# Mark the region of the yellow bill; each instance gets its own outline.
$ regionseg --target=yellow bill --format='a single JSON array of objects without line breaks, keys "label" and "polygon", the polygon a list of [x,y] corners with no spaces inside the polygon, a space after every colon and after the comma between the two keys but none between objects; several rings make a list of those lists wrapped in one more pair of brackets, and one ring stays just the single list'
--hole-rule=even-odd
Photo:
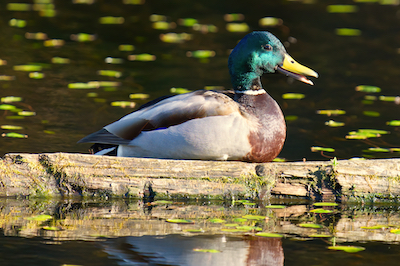
[{"label": "yellow bill", "polygon": [[318,73],[311,69],[296,62],[290,55],[286,54],[282,65],[277,67],[277,70],[285,75],[308,84],[313,85],[312,81],[306,78],[306,76],[311,76],[317,78],[318,78]]}]

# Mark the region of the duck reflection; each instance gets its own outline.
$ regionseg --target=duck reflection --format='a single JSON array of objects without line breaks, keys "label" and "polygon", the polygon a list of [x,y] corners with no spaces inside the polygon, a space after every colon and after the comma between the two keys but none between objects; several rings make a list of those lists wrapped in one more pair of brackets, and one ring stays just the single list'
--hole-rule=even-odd
[{"label": "duck reflection", "polygon": [[[284,265],[284,256],[281,239],[277,238],[245,237],[213,236],[195,236],[168,235],[164,236],[154,236],[128,237],[109,240],[104,243],[104,250],[121,265],[178,265],[201,266],[208,265],[229,266],[272,265],[277,266]],[[217,250],[219,253],[201,252],[194,251],[197,249]]]}]

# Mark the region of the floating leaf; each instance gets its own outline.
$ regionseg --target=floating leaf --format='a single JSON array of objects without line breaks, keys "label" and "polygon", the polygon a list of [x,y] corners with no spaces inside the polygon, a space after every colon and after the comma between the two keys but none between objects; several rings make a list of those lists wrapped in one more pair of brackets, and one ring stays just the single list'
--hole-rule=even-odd
[{"label": "floating leaf", "polygon": [[335,31],[336,34],[340,36],[357,36],[361,35],[361,30],[357,29],[347,28],[337,28]]},{"label": "floating leaf", "polygon": [[189,51],[186,53],[187,57],[191,57],[203,59],[201,58],[207,58],[214,57],[215,55],[215,51],[209,50],[198,50],[196,51]]},{"label": "floating leaf", "polygon": [[259,232],[255,234],[256,236],[265,237],[274,237],[279,238],[283,237],[283,235],[275,233],[261,232]]},{"label": "floating leaf", "polygon": [[227,31],[232,32],[248,32],[250,30],[249,26],[245,23],[227,23],[226,27]]},{"label": "floating leaf", "polygon": [[298,224],[298,226],[306,228],[316,228],[314,229],[322,228],[323,226],[318,224],[306,223],[300,223],[302,224]]},{"label": "floating leaf", "polygon": [[44,73],[36,72],[33,72],[29,73],[29,78],[36,79],[41,79],[45,77]]},{"label": "floating leaf", "polygon": [[235,227],[239,226],[239,224],[233,223],[229,224],[224,224],[224,226],[229,227]]},{"label": "floating leaf", "polygon": [[178,24],[182,26],[191,27],[192,27],[196,24],[198,24],[198,20],[197,20],[193,18],[182,18],[178,20]]},{"label": "floating leaf", "polygon": [[309,235],[309,237],[318,238],[325,238],[334,237],[332,235],[322,234],[313,234]]},{"label": "floating leaf", "polygon": [[304,94],[298,93],[286,93],[282,95],[282,98],[285,99],[302,99],[306,96]]},{"label": "floating leaf", "polygon": [[15,27],[22,28],[26,26],[26,24],[27,24],[25,20],[17,19],[12,19],[9,21],[9,25]]},{"label": "floating leaf", "polygon": [[214,249],[200,249],[196,248],[194,249],[193,250],[193,251],[198,252],[213,253],[220,253],[221,251]]},{"label": "floating leaf", "polygon": [[106,59],[105,57],[105,62],[109,64],[121,64],[125,61],[124,60],[120,58],[116,58],[108,57]]},{"label": "floating leaf", "polygon": [[271,17],[264,17],[259,20],[259,25],[263,27],[274,27],[279,26],[283,24],[283,20],[279,18]]},{"label": "floating leaf", "polygon": [[400,126],[400,120],[391,120],[393,121],[389,121],[385,124],[392,126]]},{"label": "floating leaf", "polygon": [[13,111],[17,109],[14,105],[6,104],[0,104],[0,110],[6,110]]},{"label": "floating leaf", "polygon": [[383,101],[392,102],[398,102],[400,101],[400,97],[398,96],[379,96],[379,100]]},{"label": "floating leaf", "polygon": [[364,150],[364,151],[371,152],[391,152],[391,150],[386,148],[374,147],[370,147],[372,148],[368,148],[368,150]]},{"label": "floating leaf", "polygon": [[167,43],[181,43],[192,39],[192,34],[183,33],[177,34],[179,33],[168,33],[164,34],[160,34],[160,40]]},{"label": "floating leaf", "polygon": [[400,229],[394,229],[390,230],[390,233],[399,234],[400,234]]},{"label": "floating leaf", "polygon": [[363,114],[366,116],[375,117],[379,117],[380,115],[380,113],[375,111],[363,111]]},{"label": "floating leaf", "polygon": [[163,15],[153,14],[151,15],[150,15],[149,19],[151,19],[149,20],[153,22],[160,21],[166,21],[167,19],[167,17]]},{"label": "floating leaf", "polygon": [[26,138],[29,136],[25,134],[23,134],[12,132],[8,133],[2,133],[1,137],[2,136],[3,137],[18,138]]},{"label": "floating leaf", "polygon": [[165,221],[169,223],[184,224],[194,224],[194,222],[190,220],[182,219],[168,219]]},{"label": "floating leaf", "polygon": [[131,99],[139,99],[143,100],[149,98],[150,96],[149,94],[137,93],[133,94],[130,94],[129,97]]},{"label": "floating leaf", "polygon": [[353,13],[358,11],[358,7],[354,5],[328,5],[327,8],[327,12],[330,13]]},{"label": "floating leaf", "polygon": [[162,200],[158,200],[153,202],[152,201],[151,205],[159,205],[168,204],[172,204],[173,202],[174,201]]},{"label": "floating leaf", "polygon": [[122,73],[123,72],[112,70],[98,70],[97,73],[99,75],[113,77],[117,78],[121,77]]},{"label": "floating leaf", "polygon": [[65,41],[60,39],[52,39],[48,40],[45,40],[44,42],[44,46],[47,47],[56,47],[63,46],[65,43]]},{"label": "floating leaf", "polygon": [[248,205],[253,206],[257,204],[253,202],[252,202],[243,202],[244,205]]},{"label": "floating leaf", "polygon": [[243,216],[242,217],[242,218],[252,220],[262,220],[266,219],[266,216],[254,215],[249,215],[251,214]]},{"label": "floating leaf", "polygon": [[118,48],[120,51],[132,51],[136,48],[132,45],[128,44],[122,44],[124,45],[119,45]]},{"label": "floating leaf", "polygon": [[337,115],[341,115],[346,114],[346,111],[342,110],[335,109],[337,110],[317,110],[316,114],[323,114],[328,116]]},{"label": "floating leaf", "polygon": [[42,66],[38,65],[17,65],[13,66],[13,68],[15,71],[26,71],[31,72],[40,71],[42,70]]},{"label": "floating leaf", "polygon": [[337,122],[333,120],[330,120],[326,122],[325,121],[325,125],[332,127],[340,127],[345,125],[345,123],[341,122]]},{"label": "floating leaf", "polygon": [[44,214],[40,215],[37,215],[32,217],[28,217],[24,219],[30,220],[42,222],[45,221],[52,219],[53,217],[49,215],[45,215]]},{"label": "floating leaf", "polygon": [[248,232],[248,230],[243,230],[235,228],[224,228],[220,230],[224,232],[239,233]]},{"label": "floating leaf", "polygon": [[329,246],[328,249],[335,250],[339,250],[344,251],[350,253],[354,253],[365,250],[365,248],[364,247],[354,246]]},{"label": "floating leaf", "polygon": [[213,219],[208,220],[209,222],[214,223],[225,223],[226,221],[222,219],[217,218],[213,218]]},{"label": "floating leaf", "polygon": [[286,159],[285,158],[281,158],[277,157],[273,159],[273,162],[286,162]]},{"label": "floating leaf", "polygon": [[20,126],[10,125],[1,125],[1,129],[10,130],[20,130],[24,128]]},{"label": "floating leaf", "polygon": [[30,11],[31,9],[31,4],[19,3],[8,3],[6,7],[8,9],[6,10],[13,11]]},{"label": "floating leaf", "polygon": [[389,226],[385,225],[377,225],[373,226],[362,226],[359,228],[363,229],[374,230],[387,228]]},{"label": "floating leaf", "polygon": [[317,202],[312,204],[315,206],[338,206],[338,204],[334,202]]},{"label": "floating leaf", "polygon": [[165,30],[172,29],[176,27],[176,24],[174,23],[169,23],[165,21],[157,21],[152,24],[152,28],[154,29],[161,30]]},{"label": "floating leaf", "polygon": [[79,33],[77,34],[71,34],[70,36],[71,40],[79,42],[85,42],[94,41],[96,38],[96,36],[91,34],[83,33]]},{"label": "floating leaf", "polygon": [[53,135],[57,133],[55,131],[47,130],[43,130],[44,133]]},{"label": "floating leaf", "polygon": [[235,222],[239,222],[239,223],[248,221],[248,219],[244,218],[234,218],[233,221]]},{"label": "floating leaf", "polygon": [[69,85],[68,83],[68,88],[71,89],[89,89],[98,88],[98,84],[90,83],[70,83]]},{"label": "floating leaf", "polygon": [[289,116],[285,116],[285,120],[288,121],[294,121],[298,119],[298,116],[292,115],[287,115]]},{"label": "floating leaf", "polygon": [[170,91],[171,93],[182,94],[191,92],[192,91],[184,88],[171,88]]},{"label": "floating leaf", "polygon": [[287,207],[284,205],[267,205],[269,206],[265,206],[265,208],[274,209],[283,209]]},{"label": "floating leaf", "polygon": [[262,231],[262,228],[254,226],[249,226],[246,225],[242,226],[237,226],[236,229],[243,231]]},{"label": "floating leaf", "polygon": [[145,3],[145,0],[123,0],[124,5],[125,4],[140,5]]},{"label": "floating leaf", "polygon": [[3,81],[8,81],[15,80],[15,76],[1,75],[0,76],[0,80]]},{"label": "floating leaf", "polygon": [[243,21],[245,17],[243,14],[237,13],[234,13],[230,14],[225,14],[224,16],[224,20],[228,22],[237,21]]},{"label": "floating leaf", "polygon": [[135,102],[125,101],[113,101],[115,102],[111,102],[111,106],[121,107],[124,108],[128,107],[133,108],[137,105],[136,104]]},{"label": "floating leaf", "polygon": [[111,16],[108,16],[104,17],[100,17],[99,22],[101,24],[123,24],[125,21],[126,20],[122,17],[115,17]]},{"label": "floating leaf", "polygon": [[379,137],[384,134],[388,134],[391,132],[383,130],[367,129],[360,129],[358,130],[349,132],[347,136],[345,137],[348,139],[363,139]]},{"label": "floating leaf", "polygon": [[6,96],[8,97],[3,97],[1,98],[1,102],[7,103],[14,102],[20,102],[22,101],[22,97],[10,96]]},{"label": "floating leaf", "polygon": [[311,151],[314,152],[322,151],[325,152],[335,152],[335,149],[331,148],[319,147],[313,146],[315,147],[311,147]]},{"label": "floating leaf", "polygon": [[36,112],[30,111],[22,111],[18,112],[18,115],[23,116],[35,116],[36,114]]},{"label": "floating leaf", "polygon": [[144,54],[130,55],[128,56],[128,60],[133,61],[144,61],[142,62],[150,61],[154,61],[156,60],[156,56],[154,55],[149,54],[145,53]]},{"label": "floating leaf", "polygon": [[316,213],[321,213],[319,214],[326,213],[330,213],[334,212],[330,210],[321,209],[323,208],[320,208],[312,210],[309,212]]},{"label": "floating leaf", "polygon": [[70,59],[66,58],[57,57],[53,57],[51,60],[52,63],[55,64],[68,64],[70,63]]}]

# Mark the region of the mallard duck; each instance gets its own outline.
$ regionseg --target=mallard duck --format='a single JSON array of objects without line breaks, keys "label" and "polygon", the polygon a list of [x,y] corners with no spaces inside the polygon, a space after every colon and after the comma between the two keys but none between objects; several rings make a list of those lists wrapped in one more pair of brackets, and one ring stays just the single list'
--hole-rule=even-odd
[{"label": "mallard duck", "polygon": [[280,41],[271,33],[264,31],[257,31],[248,34],[240,41],[230,54],[228,62],[233,91],[223,91],[201,90],[179,95],[163,97],[149,102],[137,110],[106,126],[102,129],[80,140],[79,142],[110,144],[115,146],[96,153],[103,154],[117,148],[117,156],[171,159],[232,160],[252,162],[268,162],[277,157],[283,146],[286,136],[286,126],[284,116],[277,102],[263,89],[260,78],[265,73],[273,73],[277,71],[295,79],[311,85],[314,84],[305,76],[318,77],[316,72],[298,63],[288,54]]}]

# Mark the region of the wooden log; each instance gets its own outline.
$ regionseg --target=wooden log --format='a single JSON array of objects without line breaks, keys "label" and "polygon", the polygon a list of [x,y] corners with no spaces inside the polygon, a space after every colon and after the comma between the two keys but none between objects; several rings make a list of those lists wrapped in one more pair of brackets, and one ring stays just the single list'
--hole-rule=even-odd
[{"label": "wooden log", "polygon": [[398,200],[400,193],[400,159],[358,160],[349,160],[306,162],[279,162],[259,164],[255,163],[214,161],[131,158],[62,153],[46,153],[44,154],[7,154],[0,162],[0,196],[100,196],[135,197],[143,194],[143,188],[148,185],[161,196],[168,196],[219,198],[256,197],[265,198],[271,195],[300,197],[318,200]]}]

